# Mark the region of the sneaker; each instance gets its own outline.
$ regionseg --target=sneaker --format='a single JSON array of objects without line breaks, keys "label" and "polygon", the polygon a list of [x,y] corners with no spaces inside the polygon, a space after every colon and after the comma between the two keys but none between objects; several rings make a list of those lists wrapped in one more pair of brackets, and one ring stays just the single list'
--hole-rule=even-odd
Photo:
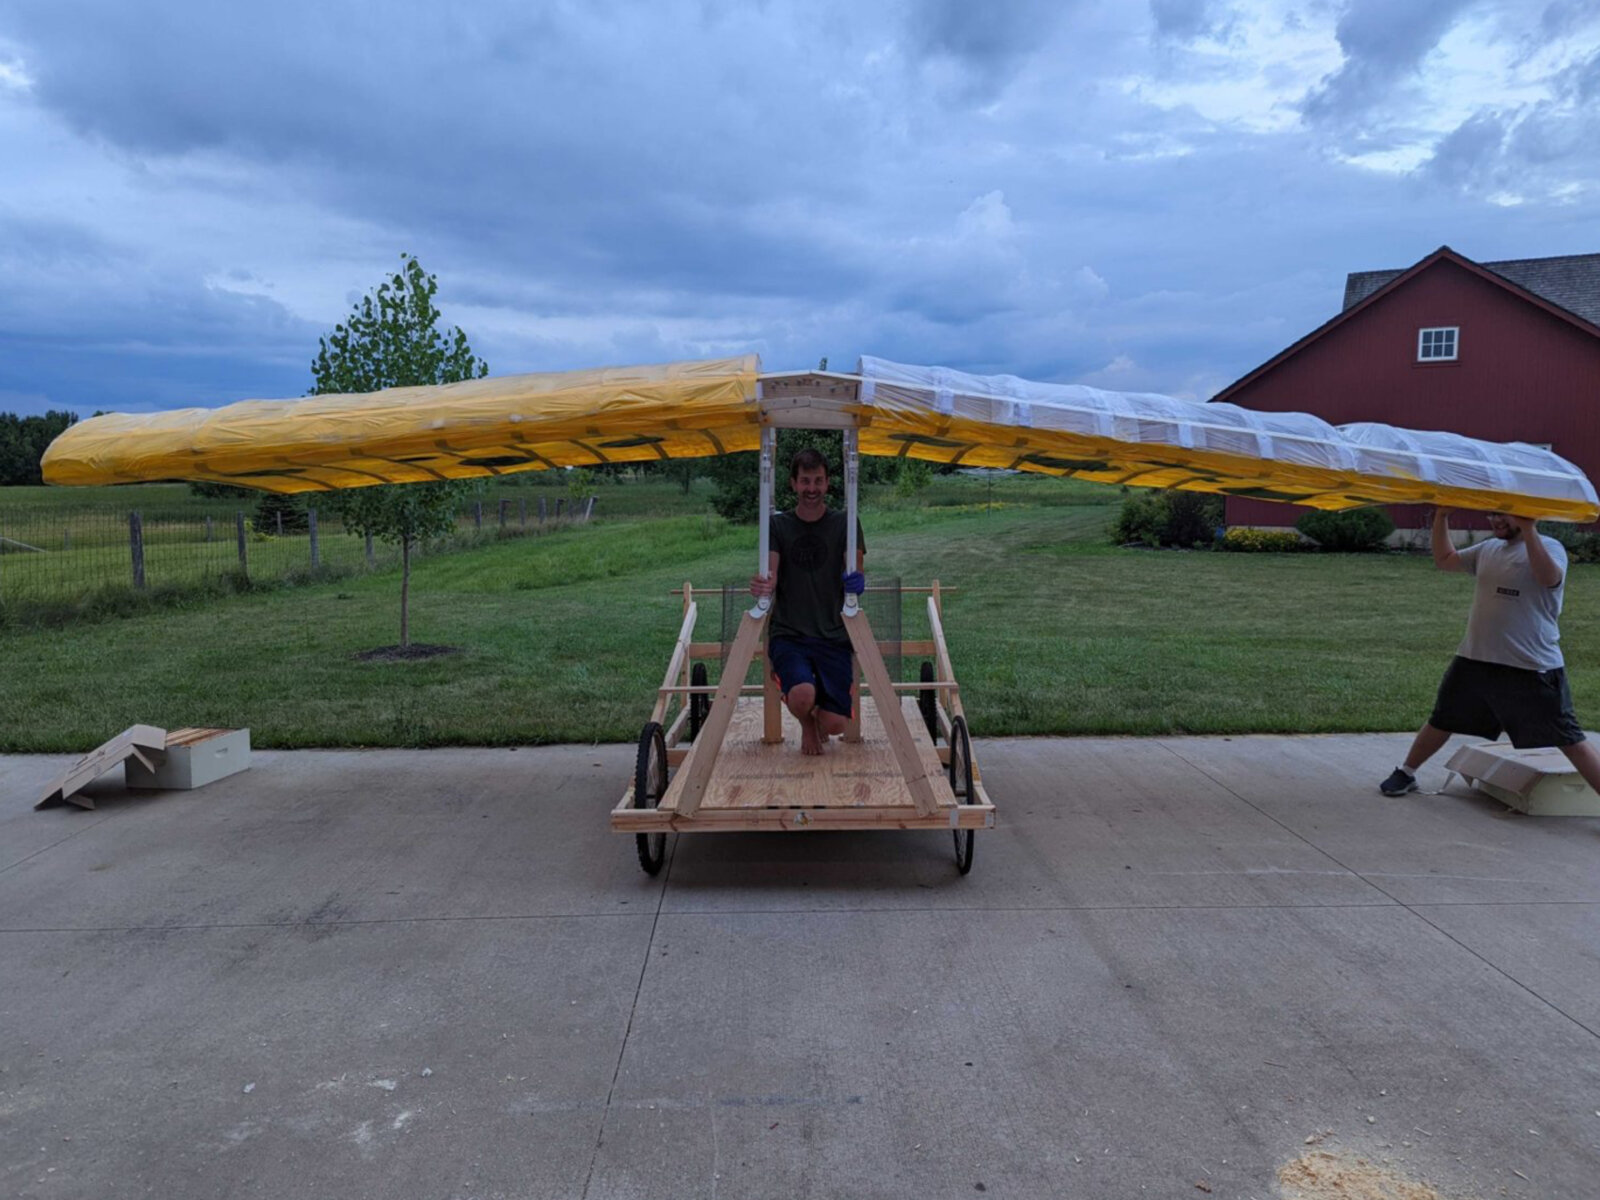
[{"label": "sneaker", "polygon": [[1418,785],[1415,776],[1406,772],[1403,767],[1397,767],[1380,785],[1380,792],[1388,797],[1400,796],[1417,790]]}]

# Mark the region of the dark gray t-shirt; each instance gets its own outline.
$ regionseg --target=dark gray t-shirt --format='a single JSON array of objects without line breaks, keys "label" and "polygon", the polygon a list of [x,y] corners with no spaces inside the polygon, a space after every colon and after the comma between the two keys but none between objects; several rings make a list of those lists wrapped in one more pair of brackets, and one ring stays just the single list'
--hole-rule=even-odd
[{"label": "dark gray t-shirt", "polygon": [[1466,633],[1457,651],[1461,657],[1537,671],[1556,669],[1564,665],[1558,625],[1568,561],[1564,547],[1549,536],[1537,535],[1562,573],[1562,580],[1551,588],[1538,584],[1529,565],[1525,534],[1509,542],[1496,537],[1457,552],[1465,570],[1475,576],[1476,585]]},{"label": "dark gray t-shirt", "polygon": [[[829,509],[817,520],[808,523],[789,511],[774,513],[770,520],[770,549],[780,556],[769,635],[773,637],[807,637],[848,643],[849,637],[840,614],[844,603],[843,576],[847,543],[847,520],[845,512]],[[864,554],[865,544],[859,520],[857,524],[857,545]]]}]

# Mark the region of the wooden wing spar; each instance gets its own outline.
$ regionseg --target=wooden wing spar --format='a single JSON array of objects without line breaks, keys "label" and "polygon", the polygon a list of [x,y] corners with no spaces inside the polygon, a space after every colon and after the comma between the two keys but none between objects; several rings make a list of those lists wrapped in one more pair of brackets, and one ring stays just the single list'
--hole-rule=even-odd
[{"label": "wooden wing spar", "polygon": [[115,414],[83,420],[56,439],[43,458],[45,480],[54,484],[104,484],[201,479],[285,493],[504,474],[519,471],[755,451],[762,426],[856,428],[861,452],[967,466],[1011,468],[1132,486],[1165,487],[1286,501],[1332,510],[1382,503],[1426,503],[1580,522],[1600,517],[1595,490],[1580,469],[1546,449],[1373,424],[1333,426],[1313,416],[960,372],[863,357],[856,374],[761,374],[756,356],[485,379],[456,384],[141,414]]}]

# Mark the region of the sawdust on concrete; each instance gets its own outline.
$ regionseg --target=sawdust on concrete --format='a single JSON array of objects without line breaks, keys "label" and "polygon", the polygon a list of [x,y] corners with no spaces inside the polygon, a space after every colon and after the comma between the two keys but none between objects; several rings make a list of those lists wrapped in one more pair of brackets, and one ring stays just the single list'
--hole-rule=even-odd
[{"label": "sawdust on concrete", "polygon": [[1303,1155],[1279,1168],[1278,1180],[1284,1200],[1450,1200],[1428,1183],[1407,1178],[1387,1167],[1358,1156],[1324,1151],[1315,1151]]}]

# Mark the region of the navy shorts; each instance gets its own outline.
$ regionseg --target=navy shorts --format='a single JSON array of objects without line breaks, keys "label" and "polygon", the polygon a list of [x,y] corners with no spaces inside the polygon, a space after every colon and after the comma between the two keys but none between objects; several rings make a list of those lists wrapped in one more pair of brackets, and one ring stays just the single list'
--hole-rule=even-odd
[{"label": "navy shorts", "polygon": [[1539,671],[1457,657],[1452,661],[1441,682],[1429,724],[1444,731],[1495,740],[1506,732],[1515,748],[1527,749],[1573,745],[1586,739],[1575,717],[1565,673],[1561,668]]},{"label": "navy shorts", "polygon": [[851,714],[851,688],[853,681],[853,653],[851,645],[812,638],[769,638],[768,655],[783,692],[787,695],[797,685],[811,683],[817,690],[817,707],[848,718]]}]

